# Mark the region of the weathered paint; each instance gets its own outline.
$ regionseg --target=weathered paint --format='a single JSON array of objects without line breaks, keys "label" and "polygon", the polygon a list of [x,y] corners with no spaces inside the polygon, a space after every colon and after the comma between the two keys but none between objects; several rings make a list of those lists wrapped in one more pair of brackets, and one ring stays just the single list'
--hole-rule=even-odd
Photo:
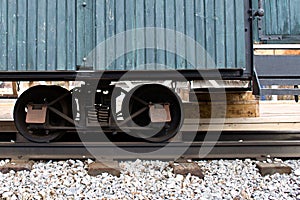
[{"label": "weathered paint", "polygon": [[[215,61],[217,68],[246,68],[245,53],[244,10],[243,1],[238,0],[104,0],[0,0],[0,71],[38,71],[75,70],[77,65],[83,65],[86,57],[98,44],[119,33],[137,28],[150,27],[168,28],[184,34],[198,42],[201,46],[205,48],[211,58]],[[215,67],[206,64],[207,55],[201,55],[195,46],[187,46],[187,43],[177,40],[171,41],[164,37],[157,37],[157,32],[146,32],[138,41],[144,43],[161,44],[166,47],[171,47],[178,51],[180,47],[185,49],[183,57],[165,51],[152,49],[144,49],[128,53],[109,65],[106,61],[114,57],[116,51],[125,50],[132,46],[137,45],[135,36],[124,37],[124,45],[117,44],[116,41],[102,52],[96,52],[104,58],[94,63],[94,69],[119,70],[163,69],[167,68],[178,69],[185,69],[196,68],[184,58],[188,55],[196,61],[198,69],[205,69]]]},{"label": "weathered paint", "polygon": [[[262,28],[263,32],[266,36],[279,35],[283,35],[283,41],[273,41],[273,43],[276,42],[280,43],[285,42],[289,43],[294,42],[299,42],[300,38],[300,13],[299,15],[300,7],[300,0],[264,0],[264,4],[263,4],[265,12],[265,16],[263,18],[263,26]],[[253,0],[253,4],[254,9],[257,8],[257,0]],[[259,42],[258,34],[255,34],[255,40]],[[256,32],[257,33],[257,29]]]}]

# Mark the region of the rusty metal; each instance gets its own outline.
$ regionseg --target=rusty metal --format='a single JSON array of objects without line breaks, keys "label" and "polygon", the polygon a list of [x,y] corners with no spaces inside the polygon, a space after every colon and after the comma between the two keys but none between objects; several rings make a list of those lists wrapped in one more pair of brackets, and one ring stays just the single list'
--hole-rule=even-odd
[{"label": "rusty metal", "polygon": [[159,104],[155,104],[153,105],[149,105],[149,113],[151,121],[152,122],[170,122],[172,121],[170,111],[170,105],[168,104],[161,105]]},{"label": "rusty metal", "polygon": [[47,106],[48,105],[27,105],[26,123],[43,124],[46,122]]}]

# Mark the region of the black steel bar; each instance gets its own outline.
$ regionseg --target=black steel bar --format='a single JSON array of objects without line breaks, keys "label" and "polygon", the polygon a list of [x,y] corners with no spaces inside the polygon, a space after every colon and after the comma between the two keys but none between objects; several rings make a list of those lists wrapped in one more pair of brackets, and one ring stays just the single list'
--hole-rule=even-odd
[{"label": "black steel bar", "polygon": [[292,89],[261,89],[261,95],[300,95],[300,90],[296,88]]},{"label": "black steel bar", "polygon": [[[113,81],[124,80],[205,80],[221,80],[219,79],[228,80],[248,80],[251,78],[249,74],[245,74],[243,69],[221,69],[217,70],[172,70],[134,71],[70,71],[66,71],[32,72],[28,71],[20,72],[0,72],[0,80],[3,81],[57,81],[92,80]],[[125,74],[126,74],[126,77],[122,78]]]},{"label": "black steel bar", "polygon": [[47,103],[47,106],[51,106],[60,101],[69,95],[70,95],[70,93],[66,93],[62,95],[51,102]]},{"label": "black steel bar", "polygon": [[245,42],[246,60],[246,68],[244,72],[244,75],[247,76],[251,79],[253,75],[253,21],[252,10],[253,12],[252,4],[252,0],[245,0],[244,3],[244,20],[245,28],[244,26],[245,34]]},{"label": "black steel bar", "polygon": [[255,64],[255,68],[260,79],[264,79],[262,78],[267,77],[273,78],[276,77],[282,79],[296,78],[300,78],[299,68],[300,66],[300,56],[277,56],[265,55],[261,55],[259,56],[255,56],[254,58]]},{"label": "black steel bar", "polygon": [[[87,143],[85,146],[80,143],[53,143],[45,145],[46,144],[18,144],[4,143],[0,145],[0,158],[25,157],[29,159],[59,159],[92,158],[96,157],[116,159],[171,159],[175,159],[177,155],[194,159],[203,158],[256,158],[261,156],[282,157],[286,158],[291,157],[300,157],[300,141],[294,141],[290,142],[284,141],[270,142],[254,141],[241,143],[237,142],[218,142],[216,145],[212,142],[203,143],[199,142],[191,144],[187,150],[186,149],[187,144],[179,143],[174,143],[170,144],[166,147],[166,144],[132,143],[116,143],[112,144],[102,143]],[[199,152],[200,148],[204,149],[213,148],[207,155],[201,155]],[[162,149],[160,148],[168,148],[165,154],[156,154],[155,151]],[[142,154],[147,152],[153,152],[149,154]],[[128,153],[129,152],[136,152],[136,154]],[[90,151],[96,154],[91,155]]]},{"label": "black steel bar", "polygon": [[64,119],[70,123],[74,125],[79,126],[76,121],[75,121],[71,118],[66,115],[55,108],[51,107],[47,107],[48,109],[60,117]]}]

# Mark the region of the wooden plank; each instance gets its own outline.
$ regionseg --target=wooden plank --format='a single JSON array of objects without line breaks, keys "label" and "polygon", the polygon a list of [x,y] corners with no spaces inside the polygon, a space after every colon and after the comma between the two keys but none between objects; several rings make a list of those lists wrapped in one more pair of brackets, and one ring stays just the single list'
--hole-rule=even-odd
[{"label": "wooden plank", "polygon": [[[208,54],[207,56],[209,56],[215,63],[216,61],[216,35],[215,30],[216,32],[215,25],[216,21],[215,16],[215,1],[214,3],[210,0],[205,0],[205,17],[206,44],[206,50]],[[208,62],[206,68],[215,68],[215,66],[211,66]],[[233,32],[233,29],[230,31]],[[232,2],[233,1],[229,2],[232,3]],[[232,12],[231,15],[232,17]]]},{"label": "wooden plank", "polygon": [[300,34],[300,26],[299,21],[300,23],[300,17],[299,13],[300,7],[299,0],[290,0],[290,8],[289,13],[290,11],[290,16],[291,21],[290,23],[291,29],[290,33],[296,35]]},{"label": "wooden plank", "polygon": [[279,16],[278,19],[278,24],[277,28],[279,33],[284,34],[290,34],[291,26],[290,28],[291,23],[290,14],[289,9],[290,11],[290,3],[289,5],[290,0],[279,0],[277,6],[277,16]]},{"label": "wooden plank", "polygon": [[[277,11],[277,2],[279,1],[268,1],[269,3],[270,9],[271,21],[267,24],[270,25],[270,32],[271,34],[275,34],[279,32],[277,32],[278,30],[278,26],[277,28],[278,22],[278,16],[279,18]],[[283,2],[280,0],[281,3],[280,4]]]},{"label": "wooden plank", "polygon": [[[132,30],[131,32],[133,33],[130,37],[126,35],[126,51],[128,52],[125,58],[126,65],[125,65],[127,70],[134,70],[136,66],[136,53],[135,51],[131,52],[129,52],[130,50],[135,48],[135,35]],[[135,5],[135,0],[126,0],[125,6],[126,18],[126,22],[125,27],[126,25],[126,31],[129,31],[134,29],[135,27],[135,14],[136,10]]]},{"label": "wooden plank", "polygon": [[264,1],[264,4],[265,16],[264,16],[266,20],[262,21],[264,22],[263,24],[263,28],[261,29],[265,31],[263,32],[266,34],[272,34],[271,29],[272,18],[273,16],[272,17],[271,12],[270,1]]},{"label": "wooden plank", "polygon": [[[195,40],[195,33],[196,35],[195,28],[195,1],[184,1],[185,3],[185,16],[186,36],[191,38],[191,39]],[[186,46],[186,50],[187,64],[186,68],[189,69],[195,69],[196,65],[196,47],[194,43],[188,43],[187,41]]]},{"label": "wooden plank", "polygon": [[271,49],[273,50],[269,49],[265,50],[266,49],[255,49],[254,52],[255,55],[275,55],[275,50]]},{"label": "wooden plank", "polygon": [[224,1],[222,0],[216,0],[216,46],[217,44],[216,53],[216,64],[218,68],[225,68],[226,53],[225,50],[225,14]]},{"label": "wooden plank", "polygon": [[[185,12],[184,8],[185,8],[184,4],[185,0],[175,0],[175,11],[176,15],[175,22],[176,31],[182,34],[185,34]],[[176,69],[185,69],[186,65],[186,62],[184,58],[186,57],[185,50],[186,52],[186,45],[183,39],[180,38],[182,37],[176,37]]]},{"label": "wooden plank", "polygon": [[[156,34],[156,43],[163,47],[163,49],[161,50],[157,50],[156,59],[156,63],[159,64],[155,67],[159,70],[161,69],[162,70],[167,68],[166,63],[166,50],[165,52],[166,46],[166,39],[165,34],[161,34],[161,32],[156,31],[155,36]],[[166,16],[165,12],[164,12],[166,7],[165,2],[166,1],[156,0],[155,5],[155,13],[156,13],[155,17],[156,27],[158,27],[160,31],[161,28],[165,28],[166,24],[165,22]]]},{"label": "wooden plank", "polygon": [[[175,9],[175,1],[173,0],[166,0],[165,5],[166,24],[166,28],[175,31],[175,22],[176,24],[175,17],[176,14]],[[166,67],[167,65],[170,69],[174,69],[176,65],[176,58],[174,54],[169,52],[166,52]],[[175,42],[176,44],[175,38],[166,38],[166,47],[169,49],[175,50],[176,49]]]},{"label": "wooden plank", "polygon": [[[38,1],[37,2],[37,26],[37,69],[40,71],[44,71],[46,68],[46,33],[47,29],[46,22],[46,16],[47,4],[46,0],[40,0]],[[60,30],[64,33],[63,29],[58,29]]]},{"label": "wooden plank", "polygon": [[105,41],[106,29],[106,24],[105,26],[106,20],[106,6],[105,1],[96,1],[96,43],[97,47],[99,45],[104,45],[104,51],[100,51],[100,50],[98,47],[96,53],[99,56],[97,57],[96,58],[96,70],[102,70],[106,68],[106,53],[105,48],[106,50],[106,46],[103,42]]},{"label": "wooden plank", "polygon": [[76,66],[76,21],[76,13],[75,11],[76,5],[75,1],[71,0],[66,0],[66,45],[67,50],[66,65],[66,69],[69,70],[75,70]]},{"label": "wooden plank", "polygon": [[232,0],[225,0],[225,4],[226,12],[225,16],[226,20],[225,19],[226,26],[225,24],[226,30],[226,53],[226,68],[234,68],[235,64],[236,54],[235,47],[236,49],[235,42],[235,31],[232,30],[235,30],[235,16],[232,14],[235,12],[233,2]]},{"label": "wooden plank", "polygon": [[200,47],[196,48],[196,68],[199,69],[204,69],[206,66],[206,55],[204,51],[206,47],[204,46],[206,45],[205,40],[206,36],[204,35],[206,34],[205,29],[205,18],[204,1],[202,0],[196,0],[195,5],[195,11],[196,21],[195,25],[196,31],[196,38],[195,38],[199,46]]},{"label": "wooden plank", "polygon": [[56,52],[57,48],[56,49],[57,43],[57,36],[56,32],[60,30],[57,30],[57,28],[56,23],[57,25],[57,12],[56,8],[57,6],[56,2],[58,1],[48,1],[47,4],[47,47],[46,45],[47,54],[46,63],[47,67],[46,67],[48,71],[52,71],[56,69],[57,63],[56,65],[57,60],[57,56]]},{"label": "wooden plank", "polygon": [[86,4],[84,11],[84,35],[85,53],[84,51],[85,56],[88,60],[87,61],[87,65],[90,66],[95,66],[95,54],[92,53],[92,52],[95,47],[95,0],[84,0],[86,1],[82,2]]},{"label": "wooden plank", "polygon": [[[116,23],[115,18],[115,0],[108,0],[110,1],[106,1],[106,39],[113,37],[115,34],[115,27]],[[114,62],[115,60],[115,53],[116,45],[114,40],[111,40],[109,46],[106,46],[106,53],[107,63],[106,67],[111,70],[115,69],[115,65],[116,66]]]},{"label": "wooden plank", "polygon": [[266,163],[260,162],[256,164],[256,165],[259,170],[260,174],[263,176],[269,175],[273,175],[277,173],[280,174],[291,174],[292,172],[292,168],[289,166],[283,163],[279,163],[275,162],[271,163]]},{"label": "wooden plank", "polygon": [[77,59],[76,61],[76,65],[84,65],[84,58],[86,57],[85,52],[86,52],[85,41],[85,23],[84,19],[85,13],[85,7],[83,7],[83,2],[84,4],[85,0],[77,0],[76,11],[76,34],[77,32],[76,44],[77,56],[76,54]]},{"label": "wooden plank", "polygon": [[242,2],[238,1],[239,3],[238,4],[236,0],[235,3],[235,35],[236,45],[235,49],[236,53],[236,59],[235,68],[246,68],[246,53],[245,34],[244,14],[245,11],[242,9],[240,8],[244,7],[244,0],[242,4]]},{"label": "wooden plank", "polygon": [[[145,3],[145,27],[150,28],[156,27],[155,26],[155,0],[146,0]],[[155,70],[156,68],[156,58],[155,54],[156,50],[154,49],[149,49],[149,48],[145,50],[146,54],[146,58],[145,63],[147,67],[145,68],[148,70]],[[155,32],[152,28],[152,31],[151,29],[147,31],[146,30],[145,35],[146,44],[147,48],[149,46],[156,47]]]},{"label": "wooden plank", "polygon": [[300,50],[275,50],[275,55],[300,55]]},{"label": "wooden plank", "polygon": [[58,1],[57,2],[57,45],[58,45],[57,48],[57,70],[65,70],[66,68],[67,47],[66,44],[66,0],[60,0]]},{"label": "wooden plank", "polygon": [[11,0],[9,1],[8,2],[8,11],[7,30],[7,63],[8,71],[13,71],[17,69],[17,40],[16,42],[17,36],[17,15],[16,4],[17,6],[16,0]]},{"label": "wooden plank", "polygon": [[0,1],[0,70],[3,71],[7,71],[7,0],[4,0]]},{"label": "wooden plank", "polygon": [[300,44],[254,44],[254,49],[300,49]]},{"label": "wooden plank", "polygon": [[[122,33],[122,32],[124,33],[125,29],[126,18],[125,15],[125,1],[123,0],[119,0],[116,4],[116,17],[115,15],[116,21],[116,34]],[[117,45],[116,43],[116,51],[119,52],[125,52],[125,42],[126,40],[125,35],[126,34],[122,34],[117,38],[120,38],[122,42],[122,44],[118,43]],[[126,69],[125,64],[125,55],[116,59],[116,69],[118,70],[122,70]]]},{"label": "wooden plank", "polygon": [[36,0],[35,2],[28,4],[27,17],[28,22],[27,25],[27,44],[28,42],[26,53],[27,51],[27,70],[34,71],[38,70],[37,69],[36,66],[37,61],[36,63],[37,53],[36,54],[37,47],[36,43],[37,35],[37,31],[36,26],[37,28],[37,7]]},{"label": "wooden plank", "polygon": [[[18,6],[17,31],[18,29],[17,36],[17,69],[21,71],[25,71],[26,70],[27,62],[26,55],[27,35],[27,14],[26,16],[27,8],[27,1],[25,0],[18,0],[17,2]],[[0,51],[0,56],[1,54],[1,49]]]}]

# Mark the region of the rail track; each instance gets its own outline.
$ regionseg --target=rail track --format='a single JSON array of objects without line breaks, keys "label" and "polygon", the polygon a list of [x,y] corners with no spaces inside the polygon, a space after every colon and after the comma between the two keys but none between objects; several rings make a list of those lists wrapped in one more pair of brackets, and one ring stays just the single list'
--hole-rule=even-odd
[{"label": "rail track", "polygon": [[[191,143],[190,133],[187,126],[181,133],[181,137],[178,141],[169,143],[149,143],[138,141],[132,141],[120,142],[116,141],[106,142],[101,141],[97,142],[82,142],[73,133],[73,137],[64,137],[61,142],[47,143],[32,143],[20,140],[18,142],[18,137],[12,121],[1,121],[0,125],[1,129],[0,134],[0,159],[8,158],[17,159],[84,159],[91,158],[116,159],[156,159],[173,160],[179,156],[189,159],[196,159],[203,158],[207,159],[214,158],[256,158],[268,156],[282,158],[293,158],[300,157],[300,131],[231,131],[223,131],[219,137],[218,141],[214,141],[214,137],[206,137],[206,132],[202,131],[198,131],[197,135]],[[211,136],[219,132],[209,132]],[[202,153],[210,150],[207,154]]]}]

